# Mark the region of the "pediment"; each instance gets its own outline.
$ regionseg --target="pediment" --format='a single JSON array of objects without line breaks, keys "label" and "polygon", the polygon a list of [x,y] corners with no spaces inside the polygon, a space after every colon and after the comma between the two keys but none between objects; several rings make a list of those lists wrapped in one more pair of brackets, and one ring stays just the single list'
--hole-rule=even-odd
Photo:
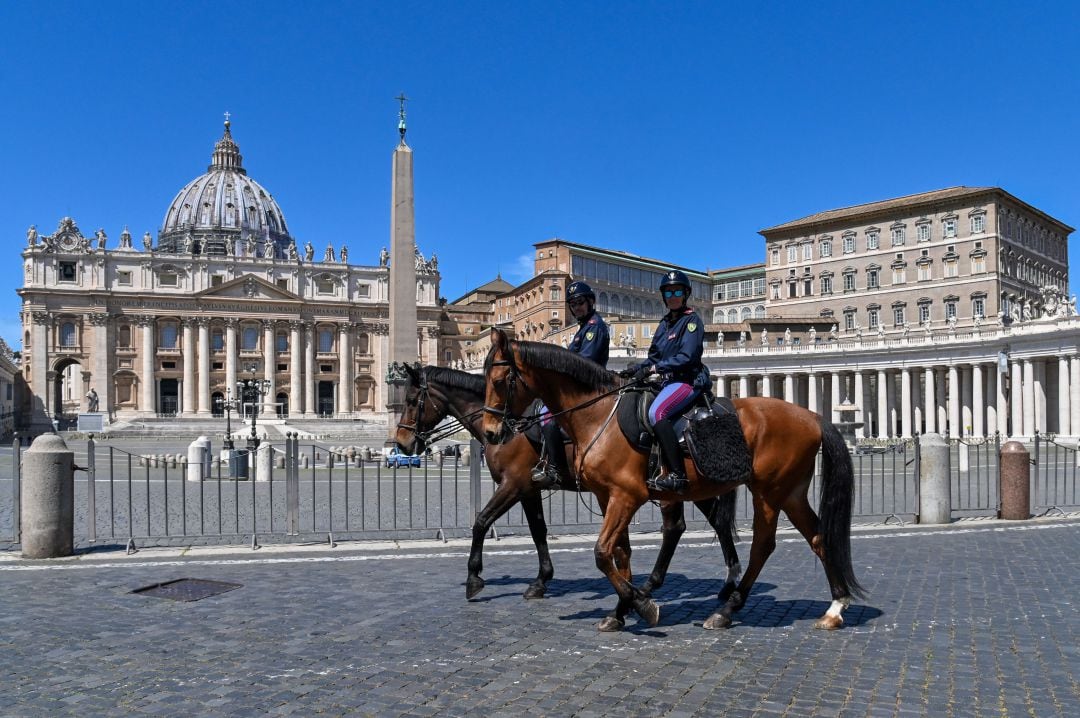
[{"label": "pediment", "polygon": [[289,301],[302,301],[301,297],[289,291],[276,286],[254,275],[249,274],[199,292],[195,296],[199,298],[240,299]]}]

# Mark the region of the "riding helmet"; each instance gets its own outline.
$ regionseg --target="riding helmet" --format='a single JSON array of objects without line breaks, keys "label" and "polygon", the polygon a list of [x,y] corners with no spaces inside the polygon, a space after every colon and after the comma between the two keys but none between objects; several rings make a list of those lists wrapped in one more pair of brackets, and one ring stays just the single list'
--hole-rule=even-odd
[{"label": "riding helmet", "polygon": [[596,295],[590,286],[583,281],[575,281],[568,286],[566,299],[568,304],[578,297],[589,299],[596,301]]},{"label": "riding helmet", "polygon": [[683,286],[686,290],[686,295],[689,296],[691,289],[691,283],[687,275],[683,272],[679,270],[671,270],[664,275],[659,286],[661,292],[665,287],[674,286]]}]

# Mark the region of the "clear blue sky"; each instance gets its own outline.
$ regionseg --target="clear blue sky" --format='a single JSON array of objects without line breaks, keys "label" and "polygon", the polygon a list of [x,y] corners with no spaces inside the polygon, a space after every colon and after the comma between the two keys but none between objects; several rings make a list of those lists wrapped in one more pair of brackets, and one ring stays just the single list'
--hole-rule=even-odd
[{"label": "clear blue sky", "polygon": [[390,171],[399,91],[409,94],[409,141],[415,152],[417,239],[424,254],[439,253],[443,295],[451,300],[500,272],[512,282],[527,278],[533,243],[552,236],[652,256],[704,270],[762,261],[765,253],[757,230],[822,210],[955,185],[998,185],[1069,224],[1080,227],[1077,185],[1080,3],[884,3],[552,2],[214,3],[192,2],[5,2],[0,5],[0,154],[0,229],[9,255],[0,265],[0,334],[18,349],[19,256],[29,224],[48,234],[69,214],[87,235],[104,226],[114,247],[125,223],[135,237],[157,229],[175,192],[205,170],[227,109],[249,173],[274,194],[300,242],[348,244],[352,262],[373,263],[389,238]]}]

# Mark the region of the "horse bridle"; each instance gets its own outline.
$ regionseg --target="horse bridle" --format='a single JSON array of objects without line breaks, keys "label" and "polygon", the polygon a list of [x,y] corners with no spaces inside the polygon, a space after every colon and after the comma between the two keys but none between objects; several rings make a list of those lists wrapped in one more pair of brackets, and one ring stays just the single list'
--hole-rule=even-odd
[{"label": "horse bridle", "polygon": [[508,359],[494,360],[490,363],[490,367],[505,366],[509,368],[507,376],[507,389],[502,409],[484,404],[483,411],[501,417],[503,428],[513,434],[522,431],[522,419],[513,414],[510,408],[513,404],[514,392],[517,382],[520,381],[522,385],[531,391],[530,387],[520,373],[510,353]]},{"label": "horse bridle", "polygon": [[426,438],[431,435],[432,430],[423,431],[419,430],[419,425],[424,415],[424,410],[426,401],[429,397],[437,410],[439,410],[434,398],[429,396],[429,387],[427,381],[426,373],[423,368],[420,368],[418,373],[419,377],[419,393],[417,403],[416,419],[412,425],[407,425],[399,421],[397,424],[398,428],[413,432],[419,440],[425,444],[429,443]]}]

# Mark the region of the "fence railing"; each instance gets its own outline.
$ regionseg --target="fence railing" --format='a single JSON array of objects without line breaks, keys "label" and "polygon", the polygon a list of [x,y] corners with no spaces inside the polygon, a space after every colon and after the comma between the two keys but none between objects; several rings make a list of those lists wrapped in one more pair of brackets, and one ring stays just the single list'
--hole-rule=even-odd
[{"label": "fence railing", "polygon": [[[409,458],[406,464],[389,466],[386,458],[290,436],[284,442],[263,443],[253,461],[242,448],[233,459],[188,466],[185,456],[148,456],[88,440],[84,467],[75,473],[76,544],[178,545],[204,543],[290,542],[469,536],[476,515],[496,490],[474,442],[469,466],[457,456]],[[919,449],[917,440],[857,447],[852,454],[855,485],[854,518],[865,523],[916,520],[919,510]],[[953,515],[995,514],[998,506],[997,456],[1000,442],[997,438],[986,442],[953,441]],[[1043,439],[1041,445],[1033,505],[1049,508],[1077,504],[1077,451]],[[553,490],[543,500],[546,523],[553,534],[594,533],[603,519],[595,495]],[[18,542],[21,447],[12,446],[12,483],[7,491],[0,475],[0,541]],[[495,535],[526,532],[529,523],[518,505],[494,523]],[[656,530],[662,523],[658,505],[650,503],[640,509],[631,526],[636,530]],[[737,516],[744,525],[753,515],[749,492],[738,489]],[[686,516],[689,528],[708,529],[706,518],[693,506],[688,506]],[[818,506],[822,481],[820,458],[810,488],[811,505]]]},{"label": "fence railing", "polygon": [[1032,457],[1033,469],[1031,476],[1031,506],[1035,515],[1064,514],[1066,509],[1074,510],[1080,506],[1080,486],[1076,477],[1080,471],[1080,446],[1061,443],[1055,435],[1041,435],[1036,432]]}]

